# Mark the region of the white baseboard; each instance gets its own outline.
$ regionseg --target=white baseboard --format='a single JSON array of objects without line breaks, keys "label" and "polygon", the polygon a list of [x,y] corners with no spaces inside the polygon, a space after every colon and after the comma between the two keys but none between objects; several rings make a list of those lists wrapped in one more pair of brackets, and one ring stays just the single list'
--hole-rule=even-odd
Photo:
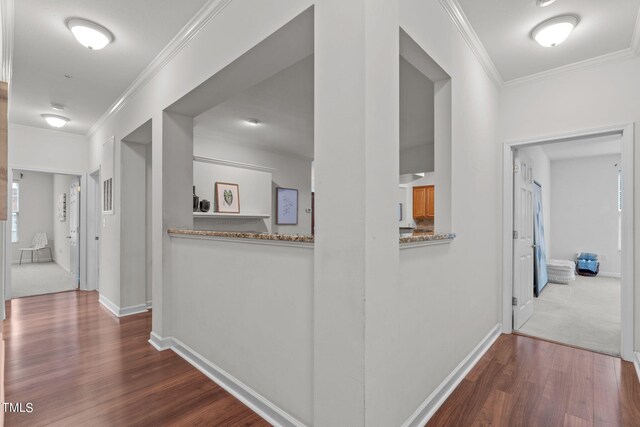
[{"label": "white baseboard", "polygon": [[170,349],[232,395],[243,403],[268,422],[275,426],[304,426],[304,424],[237,379],[177,339],[172,337],[163,338],[152,332],[149,341],[154,347],[160,351]]},{"label": "white baseboard", "polygon": [[634,359],[633,361],[634,365],[638,378],[639,382],[640,380],[640,352],[634,352]]},{"label": "white baseboard", "polygon": [[99,296],[99,302],[106,308],[110,311],[117,317],[122,317],[145,312],[148,310],[146,304],[142,304],[134,306],[127,307],[121,308],[101,294]]},{"label": "white baseboard", "polygon": [[599,272],[598,275],[599,276],[603,277],[616,278],[621,278],[621,273],[605,272]]},{"label": "white baseboard", "polygon": [[424,426],[451,394],[460,383],[501,334],[502,330],[502,324],[497,324],[449,375],[429,396],[407,420],[402,425],[403,427]]},{"label": "white baseboard", "polygon": [[152,302],[151,300],[146,302],[146,307],[147,309],[151,309],[152,307]]}]

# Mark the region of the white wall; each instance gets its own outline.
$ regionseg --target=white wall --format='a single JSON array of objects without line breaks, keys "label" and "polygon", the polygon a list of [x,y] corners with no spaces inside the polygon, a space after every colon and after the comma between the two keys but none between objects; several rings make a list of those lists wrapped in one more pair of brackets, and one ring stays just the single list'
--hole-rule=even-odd
[{"label": "white wall", "polygon": [[551,163],[548,156],[540,146],[526,148],[519,150],[524,154],[529,156],[533,162],[533,174],[534,180],[540,183],[542,191],[544,234],[547,258],[550,258],[552,244],[551,246],[552,239],[555,237],[552,233],[552,223],[551,219],[553,212],[551,208],[552,204],[551,197],[552,188],[551,173]]},{"label": "white wall", "polygon": [[312,353],[313,331],[313,249],[296,247],[270,246],[249,241],[232,243],[213,240],[171,237],[171,268],[175,283],[181,283],[168,291],[166,308],[172,321],[168,324],[167,335],[175,337],[275,404],[307,425],[313,425],[313,362]]},{"label": "white wall", "polygon": [[[52,247],[54,255],[54,259],[65,271],[70,271],[71,249],[70,240],[66,237],[70,235],[69,208],[70,186],[75,177],[71,175],[67,175],[53,174],[53,181],[52,193],[53,201],[53,207],[52,212],[54,240]],[[64,222],[59,221],[57,208],[59,195],[63,193],[66,194],[67,212],[67,217]]]},{"label": "white wall", "polygon": [[614,155],[551,161],[552,192],[551,197],[553,234],[555,243],[550,256],[555,259],[574,259],[576,252],[593,252],[599,255],[601,274],[621,275],[621,253],[618,249],[618,233],[619,215],[617,207],[618,172],[621,168],[621,155]]},{"label": "white wall", "polygon": [[[267,353],[277,373],[285,360],[299,376],[279,381],[269,375],[269,366],[251,360],[262,337],[248,340],[241,361],[232,360],[240,353],[223,347],[213,348],[198,320],[207,318],[217,288],[197,284],[209,275],[183,280],[191,269],[211,268],[212,250],[225,254],[204,241],[198,251],[167,243],[166,226],[188,226],[190,221],[183,211],[171,210],[168,195],[191,197],[190,187],[168,180],[192,175],[187,164],[169,158],[177,132],[167,132],[168,116],[161,111],[311,5],[311,1],[288,0],[232,2],[121,108],[91,136],[90,170],[101,164],[101,144],[113,134],[117,141],[153,117],[153,255],[172,268],[153,265],[154,314],[153,329],[158,335],[184,337],[199,351],[307,423],[328,424],[331,419],[355,420],[353,424],[398,425],[404,422],[499,321],[500,270],[499,181],[498,93],[449,17],[438,1],[400,0],[400,25],[451,75],[453,121],[451,215],[452,229],[459,237],[450,245],[406,250],[398,256],[396,215],[398,166],[397,71],[398,44],[394,4],[379,2],[384,11],[336,1],[318,1],[316,13],[316,86],[323,98],[316,103],[316,170],[318,199],[317,220],[321,221],[315,252],[314,294],[309,297],[299,285],[292,289],[303,309],[309,298],[314,302],[305,315],[313,317],[313,329],[288,335],[282,345],[295,345],[295,352]],[[101,243],[102,265],[110,265],[116,273],[101,278],[101,288],[119,292],[120,210],[120,170],[116,170],[115,216],[107,217],[103,235],[119,236]],[[243,279],[233,283],[250,286],[261,268],[240,270]],[[353,215],[348,222],[331,205],[348,206]],[[366,20],[368,38],[364,36],[362,10],[383,23]],[[252,312],[245,317],[254,327],[265,319]],[[279,328],[288,331],[294,322],[268,329],[280,341]],[[348,180],[348,193],[334,194]],[[257,262],[272,253],[261,248]],[[274,276],[261,282],[261,286],[278,282]],[[276,184],[295,188],[297,180]],[[180,175],[170,169],[175,166],[185,167]],[[252,305],[252,293],[242,292]],[[238,297],[234,307],[246,307]],[[342,94],[335,89],[336,81],[341,83]],[[389,57],[389,66],[377,62]],[[120,148],[116,146],[116,160],[121,158]],[[339,9],[352,15],[330,13]],[[350,24],[337,26],[336,18]],[[366,56],[358,49],[369,46]],[[232,267],[236,261],[225,258]]]},{"label": "white wall", "polygon": [[66,172],[85,172],[87,168],[89,145],[85,136],[9,123],[9,167],[22,167],[30,169]]},{"label": "white wall", "polygon": [[[288,234],[296,234],[311,235],[311,214],[304,210],[311,208],[311,160],[301,157],[284,153],[275,152],[244,145],[231,143],[227,141],[213,140],[206,136],[198,133],[196,128],[194,139],[194,155],[257,165],[273,169],[272,176],[271,205],[270,210],[271,218],[269,219],[271,231],[275,233]],[[276,187],[294,188],[298,190],[298,225],[276,225],[275,191]],[[196,188],[196,192],[202,200],[201,189]]]},{"label": "white wall", "polygon": [[428,144],[404,149],[400,149],[400,174],[415,173],[430,172],[434,171],[434,144]]},{"label": "white wall", "polygon": [[[12,257],[14,263],[19,261],[20,253],[19,249],[23,247],[29,247],[35,234],[41,232],[47,233],[51,245],[54,239],[53,208],[54,204],[52,193],[53,176],[48,173],[44,173],[25,171],[14,171],[14,179],[20,183],[19,242],[12,244]],[[40,260],[50,260],[49,250],[39,251]],[[30,262],[30,252],[25,252],[23,256],[23,262]]]},{"label": "white wall", "polygon": [[[640,78],[640,57],[628,60],[611,62],[600,66],[582,69],[553,76],[548,78],[506,87],[501,94],[501,135],[500,142],[531,138],[630,123],[639,123],[640,117]],[[640,349],[640,269],[636,268],[634,280],[635,284],[635,308],[634,312],[635,326],[635,350]],[[635,175],[635,197],[640,198],[640,174]],[[634,236],[635,248],[640,244],[640,227],[636,227]],[[635,165],[640,164],[640,150],[635,150]],[[635,135],[636,148],[640,142],[640,135],[636,128]],[[634,265],[640,265],[640,253],[637,253]],[[636,211],[635,218],[636,222],[640,221],[640,212]]]}]

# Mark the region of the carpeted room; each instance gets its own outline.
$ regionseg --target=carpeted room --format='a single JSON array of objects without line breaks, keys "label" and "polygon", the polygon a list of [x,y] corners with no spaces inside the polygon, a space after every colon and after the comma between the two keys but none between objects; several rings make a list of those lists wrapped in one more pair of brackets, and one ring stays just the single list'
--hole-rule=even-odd
[{"label": "carpeted room", "polygon": [[11,234],[12,244],[11,297],[16,298],[75,290],[76,253],[79,224],[78,211],[79,193],[71,191],[78,188],[78,180],[75,176],[36,171],[13,169],[12,192]]},{"label": "carpeted room", "polygon": [[[541,206],[540,215],[542,219],[535,246],[543,245],[544,259],[536,262],[536,293],[533,314],[519,330],[520,333],[607,354],[619,355],[621,347],[621,234],[622,178],[621,146],[619,137],[612,136],[593,140],[574,141],[524,149],[534,162],[534,179],[539,185]],[[577,274],[577,262],[579,253],[593,253],[590,269],[582,268],[583,275]]]}]

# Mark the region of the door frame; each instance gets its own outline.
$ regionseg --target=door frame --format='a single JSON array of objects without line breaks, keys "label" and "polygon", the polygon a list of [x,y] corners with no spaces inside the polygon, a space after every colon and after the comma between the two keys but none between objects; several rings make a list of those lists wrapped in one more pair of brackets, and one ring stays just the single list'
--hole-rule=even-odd
[{"label": "door frame", "polygon": [[[80,290],[87,290],[87,273],[86,268],[87,264],[86,239],[87,230],[86,227],[86,198],[80,197],[80,243],[81,247],[80,254]],[[11,221],[5,221],[5,245],[8,250],[5,250],[5,256],[4,295],[5,301],[12,299],[11,286],[12,282],[11,271],[12,260],[11,241]],[[8,185],[12,180],[14,170],[21,170],[25,171],[58,174],[71,175],[79,177],[81,189],[86,188],[87,182],[87,176],[86,172],[51,168],[44,168],[16,165],[10,165],[8,168],[8,177],[11,178]]]},{"label": "door frame", "polygon": [[634,202],[634,123],[618,125],[570,132],[505,142],[503,146],[503,210],[502,214],[503,224],[502,319],[503,333],[513,333],[512,301],[513,287],[513,166],[514,159],[513,152],[516,149],[553,143],[611,135],[620,134],[622,138],[623,197],[624,201],[622,213],[621,320],[621,357],[625,360],[634,361]]},{"label": "door frame", "polygon": [[[99,290],[99,267],[100,263],[99,248],[100,242],[98,241],[98,247],[94,252],[95,243],[91,240],[96,238],[100,239],[101,235],[102,206],[101,201],[101,168],[99,167],[88,173],[86,197],[87,215],[87,233],[86,240],[87,262],[87,290]],[[92,263],[96,266],[95,273],[95,277],[90,277],[89,272],[89,267]],[[93,217],[90,214],[90,206],[93,202],[95,211]],[[94,176],[96,176],[97,180],[94,185]]]}]

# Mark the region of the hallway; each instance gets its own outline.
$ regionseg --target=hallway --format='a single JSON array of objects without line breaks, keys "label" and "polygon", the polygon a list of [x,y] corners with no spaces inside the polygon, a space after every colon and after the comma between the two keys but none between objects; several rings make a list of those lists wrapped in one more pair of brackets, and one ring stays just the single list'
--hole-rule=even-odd
[{"label": "hallway", "polygon": [[33,402],[33,413],[6,413],[7,426],[76,425],[186,425],[263,426],[268,424],[239,401],[171,351],[158,352],[148,342],[151,325],[151,312],[117,319],[98,303],[98,292],[65,292],[10,301],[6,305],[7,319],[4,323],[6,346],[5,376],[6,402]]}]

